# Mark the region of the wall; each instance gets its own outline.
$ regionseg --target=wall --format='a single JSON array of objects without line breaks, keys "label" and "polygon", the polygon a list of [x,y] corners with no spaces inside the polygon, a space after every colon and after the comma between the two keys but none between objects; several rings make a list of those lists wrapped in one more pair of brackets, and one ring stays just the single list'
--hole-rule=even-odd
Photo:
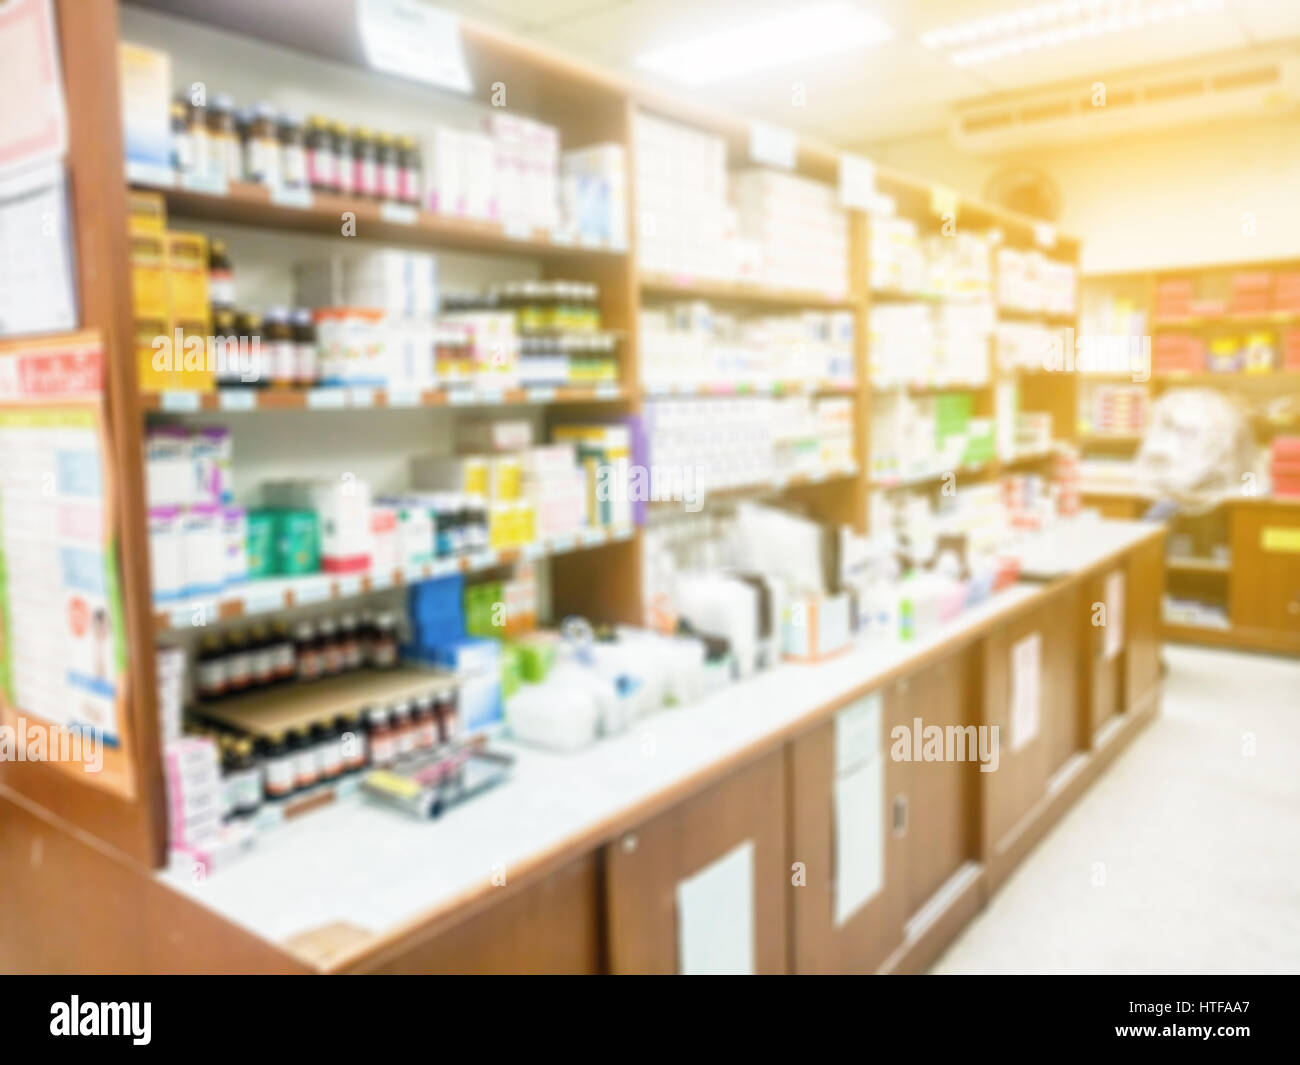
[{"label": "wall", "polygon": [[[1082,267],[1087,274],[1300,256],[1300,113],[1280,117],[1253,117],[1005,156],[972,156],[951,146],[944,132],[872,145],[863,149],[878,161],[974,195],[982,195],[987,180],[1009,162],[1024,162],[1046,171],[1059,186],[1063,210],[1058,227],[1083,238]],[[1254,220],[1254,233],[1249,232],[1250,214]]]}]

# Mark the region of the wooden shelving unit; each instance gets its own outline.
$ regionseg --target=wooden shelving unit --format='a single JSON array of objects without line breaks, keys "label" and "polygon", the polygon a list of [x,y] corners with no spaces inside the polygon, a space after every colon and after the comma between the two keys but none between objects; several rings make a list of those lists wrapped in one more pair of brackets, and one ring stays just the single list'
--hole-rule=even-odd
[{"label": "wooden shelving unit", "polygon": [[[463,396],[439,390],[404,393],[386,389],[238,390],[201,393],[142,391],[136,367],[127,218],[129,184],[122,146],[118,47],[122,39],[119,0],[55,0],[69,123],[68,169],[75,217],[82,326],[101,334],[109,364],[108,407],[121,506],[116,524],[131,676],[129,750],[140,786],[134,801],[118,803],[32,769],[15,788],[146,868],[165,860],[167,815],[155,688],[157,637],[188,617],[206,624],[352,596],[436,575],[434,566],[414,572],[307,578],[162,607],[152,600],[142,443],[147,418],[246,412],[272,418],[286,410],[332,417],[332,411],[414,408],[536,406],[544,416],[636,416],[653,390],[642,385],[637,328],[640,307],[657,300],[695,298],[760,310],[847,310],[855,317],[854,373],[852,381],[771,383],[763,389],[734,385],[735,395],[805,393],[847,395],[854,405],[854,462],[848,467],[792,477],[746,490],[791,492],[817,516],[865,530],[870,478],[869,312],[873,302],[896,297],[869,291],[869,216],[849,210],[849,274],[841,291],[817,292],[641,273],[638,267],[634,180],[630,189],[627,247],[590,247],[538,229],[520,233],[505,226],[319,193],[286,199],[258,186],[234,182],[223,191],[175,186],[161,190],[170,216],[179,220],[289,235],[338,235],[341,215],[350,211],[362,241],[531,261],[542,278],[590,281],[599,285],[602,320],[618,336],[618,384],[554,389],[514,389]],[[494,83],[509,84],[511,110],[557,126],[565,149],[604,142],[622,144],[630,179],[636,172],[633,120],[641,111],[695,126],[725,139],[734,165],[749,164],[750,122],[637,86],[465,20],[460,31],[475,90],[456,105],[490,107]],[[457,562],[458,572],[482,572],[532,557],[549,559],[553,611],[619,622],[641,622],[643,535],[633,528]],[[352,0],[290,0],[272,5],[259,0],[135,0],[129,4],[354,70],[367,70]],[[955,210],[959,227],[999,230],[1005,243],[1027,248],[1042,246],[1041,226],[1029,219],[879,166],[875,185],[904,213],[934,227],[936,195]],[[810,138],[798,137],[794,172],[833,185],[839,181],[840,150]],[[375,77],[375,84],[420,94],[432,115],[449,102],[439,91]],[[1075,263],[1079,242],[1059,233],[1047,253]],[[991,463],[971,476],[993,475],[1003,467]],[[694,390],[713,396],[728,391],[705,386]]]},{"label": "wooden shelving unit", "polygon": [[[1300,554],[1268,549],[1265,530],[1280,531],[1283,539],[1300,526],[1296,516],[1300,501],[1247,496],[1222,502],[1215,512],[1231,555],[1231,563],[1202,555],[1167,558],[1165,592],[1219,605],[1228,619],[1227,627],[1166,621],[1163,629],[1166,639],[1234,649],[1300,654],[1300,560]],[[1097,276],[1084,281],[1099,300],[1121,298],[1144,315],[1153,346],[1163,334],[1192,333],[1204,339],[1253,331],[1273,332],[1280,359],[1284,332],[1300,329],[1300,311],[1282,310],[1236,313],[1231,311],[1156,317],[1156,285],[1165,278],[1191,281],[1201,297],[1221,298],[1230,304],[1229,275],[1237,272],[1300,273],[1300,258],[1223,264]],[[1145,387],[1152,402],[1167,389],[1210,387],[1250,403],[1289,394],[1300,404],[1300,370],[1276,366],[1270,371],[1160,371],[1153,365]],[[1085,499],[1112,517],[1135,517],[1143,514],[1154,500],[1135,489],[1130,492],[1084,493]],[[1257,411],[1247,414],[1259,445],[1267,446],[1274,433],[1300,433],[1300,422],[1270,419]],[[1135,453],[1143,436],[1084,436],[1083,441],[1098,453]],[[1080,379],[1134,381],[1130,374],[1079,374]]]}]

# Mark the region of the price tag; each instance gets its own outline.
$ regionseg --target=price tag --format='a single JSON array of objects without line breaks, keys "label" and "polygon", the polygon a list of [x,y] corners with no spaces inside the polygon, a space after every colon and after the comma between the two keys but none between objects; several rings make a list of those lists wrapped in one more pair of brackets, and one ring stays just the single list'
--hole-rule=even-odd
[{"label": "price tag", "polygon": [[385,590],[393,587],[395,579],[394,573],[387,571],[372,573],[370,581],[372,590],[377,591]]},{"label": "price tag", "polygon": [[759,121],[753,121],[750,125],[750,155],[752,160],[762,164],[789,170],[794,169],[797,159],[797,138],[792,132],[775,125]]},{"label": "price tag", "polygon": [[346,391],[340,388],[322,388],[309,390],[307,394],[307,405],[309,409],[341,409],[345,406],[346,398]]},{"label": "price tag", "polygon": [[247,411],[255,409],[256,403],[256,394],[253,390],[233,389],[219,391],[219,408],[224,411]]},{"label": "price tag", "polygon": [[224,173],[217,173],[192,173],[183,175],[181,179],[181,187],[186,190],[211,195],[225,197],[228,193],[228,186]]},{"label": "price tag", "polygon": [[874,163],[862,156],[847,153],[840,156],[840,182],[839,186],[840,200],[843,206],[866,211],[874,208],[878,199],[875,186],[875,170]]},{"label": "price tag", "polygon": [[587,529],[582,531],[581,536],[581,541],[584,546],[593,546],[605,543],[607,540],[607,535],[604,529]]},{"label": "price tag", "polygon": [[298,188],[288,188],[277,185],[272,187],[270,199],[273,204],[277,206],[306,210],[313,207],[314,202],[311,190],[305,186]]},{"label": "price tag", "polygon": [[955,218],[958,210],[958,194],[953,190],[941,185],[934,185],[931,189],[930,207],[932,213],[941,217],[950,215]]},{"label": "price tag", "polygon": [[483,404],[500,404],[504,402],[505,394],[503,389],[491,387],[477,389],[476,402]]},{"label": "price tag", "polygon": [[459,571],[460,567],[460,559],[454,557],[435,561],[432,566],[432,575],[434,579],[451,575]]},{"label": "price tag", "polygon": [[375,390],[367,388],[354,388],[347,390],[347,405],[356,408],[369,408],[375,406]]},{"label": "price tag", "polygon": [[201,404],[201,398],[199,392],[187,391],[166,391],[161,394],[160,401],[162,410],[175,413],[199,411]]},{"label": "price tag", "polygon": [[1045,249],[1051,249],[1055,247],[1057,238],[1054,227],[1046,223],[1034,223],[1034,238],[1037,245]]},{"label": "price tag", "polygon": [[381,220],[389,223],[401,225],[414,225],[418,219],[418,208],[414,205],[386,201],[380,205],[380,216]]},{"label": "price tag", "polygon": [[572,232],[564,229],[557,229],[551,231],[550,237],[551,243],[563,246],[572,246],[574,243],[574,237]]},{"label": "price tag", "polygon": [[453,389],[448,394],[448,404],[455,406],[467,406],[472,405],[478,402],[478,397],[475,392],[465,389]]},{"label": "price tag", "polygon": [[354,597],[360,595],[362,591],[362,579],[358,576],[344,576],[338,582],[338,597]]},{"label": "price tag", "polygon": [[614,399],[619,397],[620,393],[620,385],[611,383],[597,385],[595,391],[596,399]]},{"label": "price tag", "polygon": [[545,545],[538,543],[530,543],[523,546],[520,551],[521,558],[525,561],[534,561],[544,556],[545,552]]},{"label": "price tag", "polygon": [[325,601],[330,598],[333,582],[329,580],[309,580],[294,589],[294,599],[295,605],[306,605]]},{"label": "price tag", "polygon": [[563,535],[552,538],[549,546],[551,553],[563,553],[573,550],[576,545],[576,538],[572,535]]},{"label": "price tag", "polygon": [[392,407],[419,407],[422,403],[422,395],[419,390],[400,388],[387,391],[387,406]]},{"label": "price tag", "polygon": [[547,387],[537,387],[526,389],[527,400],[531,403],[545,403],[554,401],[557,393],[555,388]]},{"label": "price tag", "polygon": [[609,536],[610,540],[620,541],[630,539],[633,531],[631,526],[626,524],[613,527],[610,531]]},{"label": "price tag", "polygon": [[272,612],[280,609],[284,606],[285,598],[281,591],[257,590],[243,595],[241,606],[244,614],[255,614]]},{"label": "price tag", "polygon": [[531,226],[525,223],[514,221],[509,221],[504,224],[504,235],[506,239],[526,242],[533,240],[533,231]]}]

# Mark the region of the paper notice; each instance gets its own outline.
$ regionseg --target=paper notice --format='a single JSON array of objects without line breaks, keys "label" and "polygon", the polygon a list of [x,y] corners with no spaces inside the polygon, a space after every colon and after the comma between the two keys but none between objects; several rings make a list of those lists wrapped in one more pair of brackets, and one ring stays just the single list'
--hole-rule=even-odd
[{"label": "paper notice", "polygon": [[1038,736],[1041,722],[1041,635],[1036,632],[1016,642],[1011,651],[1011,748],[1013,752],[1018,751]]},{"label": "paper notice", "polygon": [[1122,649],[1124,641],[1125,585],[1125,574],[1121,569],[1107,575],[1105,583],[1105,623],[1103,631],[1103,657],[1108,660],[1114,658]]},{"label": "paper notice", "polygon": [[678,956],[678,971],[684,975],[749,975],[754,973],[754,850],[752,840],[747,840],[692,876],[679,881],[676,892]]},{"label": "paper notice", "polygon": [[841,925],[882,889],[884,869],[884,758],[877,757],[858,768],[836,778],[834,794],[835,859],[834,914],[835,925]]}]

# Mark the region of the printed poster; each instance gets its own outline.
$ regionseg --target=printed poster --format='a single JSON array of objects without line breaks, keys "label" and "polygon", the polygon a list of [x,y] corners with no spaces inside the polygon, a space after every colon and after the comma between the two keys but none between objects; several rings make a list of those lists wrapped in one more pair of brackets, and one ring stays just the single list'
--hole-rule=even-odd
[{"label": "printed poster", "polygon": [[11,730],[13,749],[5,759],[48,761],[121,794],[132,795],[134,786],[124,743],[124,631],[117,575],[114,497],[103,412],[103,352],[96,336],[81,334],[4,351],[0,358],[0,721]]}]

